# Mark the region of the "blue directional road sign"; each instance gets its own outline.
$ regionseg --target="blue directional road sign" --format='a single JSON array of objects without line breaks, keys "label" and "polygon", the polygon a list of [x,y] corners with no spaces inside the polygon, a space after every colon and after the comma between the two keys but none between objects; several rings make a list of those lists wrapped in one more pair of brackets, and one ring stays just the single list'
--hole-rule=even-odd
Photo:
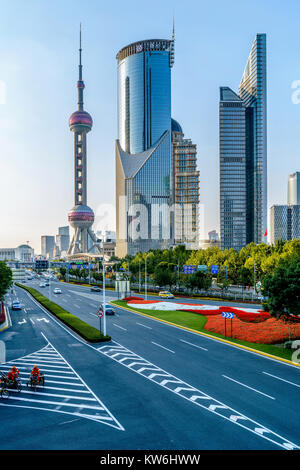
[{"label": "blue directional road sign", "polygon": [[218,274],[218,266],[216,265],[212,265],[211,268],[211,273],[214,274]]},{"label": "blue directional road sign", "polygon": [[234,314],[232,313],[226,312],[222,312],[222,317],[231,319],[234,318]]},{"label": "blue directional road sign", "polygon": [[195,272],[195,265],[184,265],[183,268],[184,274],[190,274]]}]

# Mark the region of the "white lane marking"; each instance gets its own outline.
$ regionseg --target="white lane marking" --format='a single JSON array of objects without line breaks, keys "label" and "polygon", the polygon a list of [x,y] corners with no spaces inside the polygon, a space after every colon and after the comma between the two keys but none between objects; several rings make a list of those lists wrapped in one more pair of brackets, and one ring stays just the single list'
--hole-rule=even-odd
[{"label": "white lane marking", "polygon": [[[111,426],[115,428],[120,430],[125,431],[124,427],[117,420],[108,409],[100,400],[90,388],[86,383],[76,372],[73,368],[68,362],[56,349],[50,342],[47,338],[43,333],[41,333],[42,335],[48,343],[57,353],[69,366],[70,368],[73,372],[80,380],[90,392],[97,401],[108,415],[110,420],[114,421],[115,424],[111,424]],[[101,419],[103,419],[102,416]]]},{"label": "white lane marking", "polygon": [[69,369],[68,367],[64,365],[59,365],[62,364],[63,364],[63,362],[53,361],[48,361],[50,360],[45,361],[45,360],[34,357],[32,360],[28,359],[20,359],[17,361],[14,362],[21,364],[19,365],[36,365],[34,364],[37,360],[41,366],[49,367],[54,368],[65,369]]},{"label": "white lane marking", "polygon": [[277,379],[285,382],[292,385],[300,388],[300,385],[298,384],[296,384],[287,380],[276,376],[266,372],[262,372],[262,373]]},{"label": "white lane marking", "polygon": [[159,344],[152,341],[151,343],[170,352],[175,354],[175,353],[174,351],[167,348]]},{"label": "white lane marking", "polygon": [[[192,386],[141,357],[136,354],[134,363],[132,356],[133,352],[120,344],[114,341],[109,345],[105,345],[98,348],[99,352],[138,374],[169,391],[182,398],[250,432],[261,438],[265,439],[279,447],[286,449],[299,449],[300,447],[257,422],[240,413],[236,410],[219,401],[200,390]],[[112,357],[116,352],[128,352],[127,363],[122,356],[122,363],[119,357]],[[141,368],[141,364],[146,366]],[[265,432],[258,431],[263,429]]]},{"label": "white lane marking", "polygon": [[254,391],[269,398],[273,400],[275,400],[275,398],[260,391],[251,387],[236,380],[224,375],[222,375],[223,377],[236,383],[244,387]]},{"label": "white lane marking", "polygon": [[[42,370],[44,372],[49,372],[53,373],[53,372],[61,374],[64,374],[73,375],[73,372],[62,370],[64,371],[49,369],[43,367]],[[4,365],[0,367],[8,368],[12,366],[14,364],[18,364],[19,361],[14,361],[14,363],[10,363],[10,365],[8,366]],[[19,368],[22,372],[23,369],[27,370],[30,368],[28,363],[28,366],[26,367],[22,366],[18,366],[18,370]],[[33,364],[32,362],[31,364]],[[26,373],[25,371],[24,373]]]},{"label": "white lane marking", "polygon": [[[62,394],[50,393],[44,392],[44,390],[41,392],[37,391],[33,391],[27,390],[23,389],[25,390],[22,390],[22,394],[25,393],[25,394],[36,395],[47,396],[59,398],[70,399],[75,399],[87,401],[94,401],[92,402],[98,401],[94,398],[85,397],[79,396],[75,396]],[[14,389],[10,389],[10,392],[14,392],[19,393],[18,390]]]},{"label": "white lane marking", "polygon": [[207,349],[202,347],[189,342],[182,339],[180,339],[180,341],[195,347],[202,350],[207,351],[209,350]]},{"label": "white lane marking", "polygon": [[152,330],[152,328],[143,324],[142,324],[138,322],[135,323],[145,328]]},{"label": "white lane marking", "polygon": [[31,317],[30,320],[33,325],[35,324],[35,323]]},{"label": "white lane marking", "polygon": [[128,330],[114,323],[113,324],[114,326],[121,329],[125,331],[126,331]]},{"label": "white lane marking", "polygon": [[81,308],[79,305],[74,303],[73,305],[77,308]]},{"label": "white lane marking", "polygon": [[[30,402],[41,403],[54,405],[59,406],[66,406],[76,408],[84,408],[102,411],[104,410],[104,408],[99,406],[95,406],[83,404],[77,404],[61,402],[57,402],[45,400],[32,399],[20,397],[10,396],[9,395],[8,399],[21,401]],[[36,392],[32,392],[33,394]]]}]

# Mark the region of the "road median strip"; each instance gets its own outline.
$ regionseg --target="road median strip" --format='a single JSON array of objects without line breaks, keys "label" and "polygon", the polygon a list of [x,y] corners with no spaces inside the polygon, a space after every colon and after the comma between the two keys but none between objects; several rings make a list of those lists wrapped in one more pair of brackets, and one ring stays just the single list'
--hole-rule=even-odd
[{"label": "road median strip", "polygon": [[[140,309],[136,309],[132,307],[128,307],[126,302],[118,300],[116,301],[110,301],[111,304],[132,312],[161,322],[203,336],[254,353],[298,367],[300,367],[300,364],[291,361],[290,358],[292,354],[290,350],[281,349],[273,345],[250,343],[235,339],[226,339],[215,333],[208,333],[203,331],[206,320],[205,316],[196,316],[192,313],[187,312],[181,320],[179,317],[181,312],[175,311],[169,311],[147,310],[147,313],[142,312]],[[161,318],[161,315],[172,317],[168,320]],[[187,326],[189,322],[195,327]],[[199,321],[199,325],[195,324]]]},{"label": "road median strip", "polygon": [[36,290],[30,287],[25,286],[19,283],[16,283],[16,287],[17,286],[25,290],[31,294],[34,299],[38,302],[52,314],[57,318],[87,341],[93,343],[106,341],[110,341],[111,337],[108,335],[105,336],[97,329],[80,319],[49,299]]}]

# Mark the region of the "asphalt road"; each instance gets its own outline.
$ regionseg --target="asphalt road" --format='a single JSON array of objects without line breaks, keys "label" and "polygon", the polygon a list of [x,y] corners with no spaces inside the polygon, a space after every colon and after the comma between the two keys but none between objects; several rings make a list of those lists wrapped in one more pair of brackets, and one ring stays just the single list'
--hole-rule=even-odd
[{"label": "asphalt road", "polygon": [[[24,385],[32,363],[39,364],[46,374],[46,386],[37,393],[24,388],[20,394],[13,392],[8,401],[0,400],[2,422],[6,431],[0,443],[0,449],[255,449],[286,449],[299,447],[299,368],[246,351],[160,322],[120,308],[116,308],[116,316],[107,316],[107,331],[112,337],[112,342],[89,346],[44,310],[23,290],[16,288],[15,293],[6,300],[18,297],[23,305],[22,311],[11,312],[12,327],[1,334],[0,339],[5,341],[7,352],[6,361],[14,361],[21,371]],[[95,327],[99,326],[96,310],[102,300],[102,293],[92,293],[89,288],[55,283],[50,286],[51,298],[68,310]],[[48,296],[49,288],[40,288],[36,280],[28,283]],[[107,301],[115,299],[115,293],[107,290]],[[63,294],[54,296],[53,288],[59,286]],[[1,366],[2,371],[9,369],[7,364]]]}]

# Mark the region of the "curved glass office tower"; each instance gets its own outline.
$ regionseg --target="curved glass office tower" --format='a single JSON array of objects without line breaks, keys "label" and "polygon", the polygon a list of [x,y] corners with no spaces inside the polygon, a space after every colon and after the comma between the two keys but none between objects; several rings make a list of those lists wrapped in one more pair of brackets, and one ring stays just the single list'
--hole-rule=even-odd
[{"label": "curved glass office tower", "polygon": [[117,55],[118,67],[118,139],[116,143],[116,225],[117,239],[116,254],[121,258],[128,253],[133,255],[140,251],[168,248],[172,244],[173,234],[173,217],[170,209],[173,201],[172,186],[171,114],[171,69],[174,59],[174,36],[172,40],[158,39],[140,41],[122,48]]}]

